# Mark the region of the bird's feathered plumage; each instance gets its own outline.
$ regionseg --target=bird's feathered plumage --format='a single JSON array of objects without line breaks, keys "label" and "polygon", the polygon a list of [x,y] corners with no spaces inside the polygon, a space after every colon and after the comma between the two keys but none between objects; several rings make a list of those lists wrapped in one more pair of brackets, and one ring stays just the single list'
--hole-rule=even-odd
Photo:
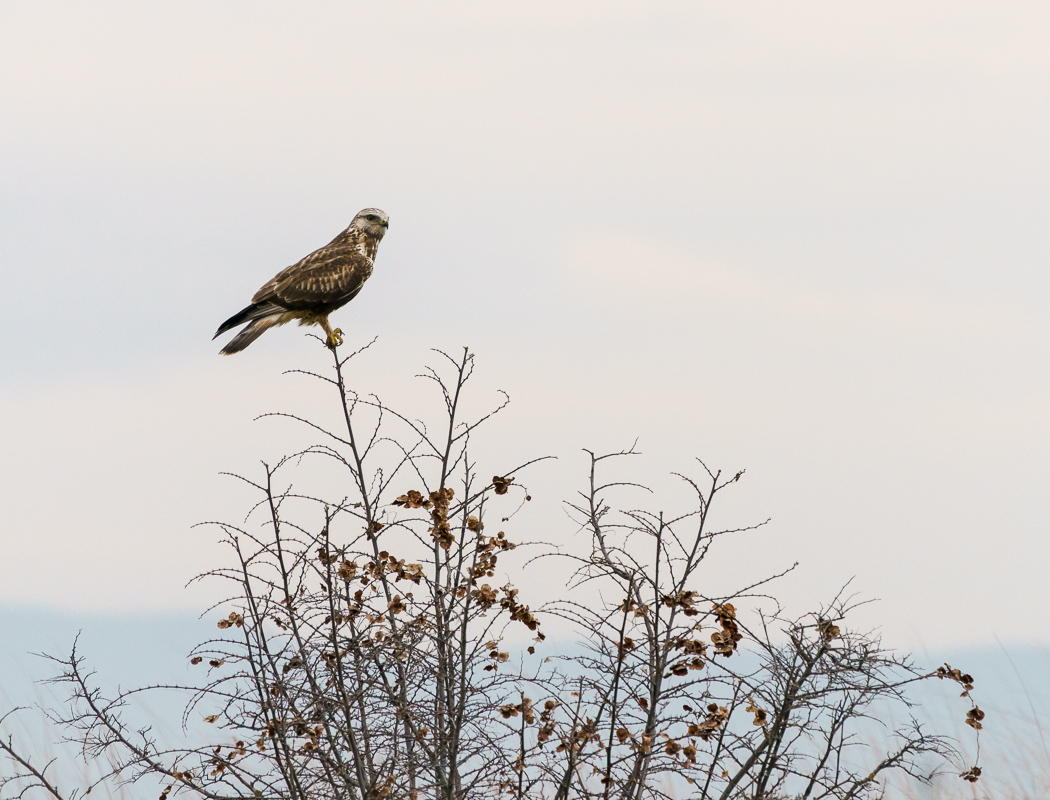
[{"label": "bird's feathered plumage", "polygon": [[368,208],[358,213],[348,227],[328,244],[278,273],[253,296],[251,304],[224,322],[216,332],[215,337],[244,323],[249,323],[220,351],[227,355],[241,351],[269,328],[294,320],[302,324],[320,324],[328,336],[330,345],[338,342],[338,333],[332,331],[327,318],[329,314],[347,303],[356,296],[372,273],[378,245],[388,227],[388,216],[378,209]]}]

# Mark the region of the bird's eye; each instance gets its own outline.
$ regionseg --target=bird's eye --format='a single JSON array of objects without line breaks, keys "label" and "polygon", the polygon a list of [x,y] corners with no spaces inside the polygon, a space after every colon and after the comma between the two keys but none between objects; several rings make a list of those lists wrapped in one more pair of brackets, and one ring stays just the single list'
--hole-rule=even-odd
[{"label": "bird's eye", "polygon": [[369,221],[374,222],[378,221],[378,217],[376,215],[372,214],[368,214],[365,218]]}]

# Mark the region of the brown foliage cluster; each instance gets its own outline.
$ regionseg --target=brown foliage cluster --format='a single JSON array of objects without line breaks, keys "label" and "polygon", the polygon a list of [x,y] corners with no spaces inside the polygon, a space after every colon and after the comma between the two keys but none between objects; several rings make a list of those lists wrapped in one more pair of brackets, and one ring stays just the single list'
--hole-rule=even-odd
[{"label": "brown foliage cluster", "polygon": [[736,610],[732,603],[715,604],[713,612],[722,629],[711,634],[711,640],[715,647],[716,655],[731,656],[736,650],[737,646],[743,637],[736,622]]}]

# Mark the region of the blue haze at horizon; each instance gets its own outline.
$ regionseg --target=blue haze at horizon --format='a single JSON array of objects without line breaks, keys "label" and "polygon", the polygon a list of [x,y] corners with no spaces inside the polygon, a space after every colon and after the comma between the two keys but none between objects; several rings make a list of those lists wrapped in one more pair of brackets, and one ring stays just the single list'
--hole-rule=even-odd
[{"label": "blue haze at horizon", "polygon": [[[93,680],[106,693],[118,686],[125,688],[154,684],[192,683],[203,678],[203,666],[190,666],[187,655],[195,644],[214,635],[213,621],[186,614],[161,613],[148,615],[105,616],[50,612],[25,608],[4,607],[0,609],[0,699],[5,709],[17,705],[59,707],[66,696],[63,687],[37,683],[55,674],[54,665],[31,654],[67,655],[75,638],[86,665],[96,672]],[[1038,784],[1041,764],[1017,763],[1021,741],[1032,748],[1026,757],[1040,759],[1035,716],[1050,713],[1050,694],[1044,681],[1050,664],[1050,649],[1022,647],[953,649],[916,655],[930,668],[945,660],[975,675],[975,699],[987,713],[982,749],[987,787],[1023,787],[1030,779]],[[954,699],[953,684],[935,685],[914,695],[921,701],[917,715],[938,731],[957,736],[964,748],[969,749],[971,734],[961,721],[966,705]],[[129,719],[151,726],[163,742],[180,742],[179,725],[185,697],[170,692],[139,696],[127,713]],[[37,756],[66,751],[45,743],[39,715],[33,710],[25,719],[26,728],[15,730]],[[58,769],[65,781],[75,781],[74,764],[60,762]],[[1022,780],[1016,772],[1018,765],[1034,767],[1037,772]],[[558,640],[547,641],[538,657],[557,651]],[[190,719],[191,738],[200,721]],[[202,706],[196,716],[213,712]]]}]

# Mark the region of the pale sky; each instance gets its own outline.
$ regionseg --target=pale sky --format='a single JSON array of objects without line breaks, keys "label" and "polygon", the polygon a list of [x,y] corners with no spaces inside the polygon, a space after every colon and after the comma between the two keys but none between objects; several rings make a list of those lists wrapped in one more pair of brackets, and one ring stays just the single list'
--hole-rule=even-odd
[{"label": "pale sky", "polygon": [[6,297],[0,354],[0,608],[123,612],[201,610],[202,598],[182,585],[223,555],[199,520],[243,518],[249,500],[216,473],[252,469],[290,441],[278,426],[251,421],[260,412],[324,407],[283,370],[323,367],[327,354],[298,327],[272,331],[235,358],[219,358],[211,333],[274,273],[332,238],[365,205],[385,208],[392,220],[371,280],[354,303],[332,316],[354,345],[379,337],[354,378],[395,404],[415,404],[428,349],[471,346],[479,358],[479,405],[501,387],[513,398],[491,448],[513,461],[550,453],[560,462],[536,470],[536,500],[522,532],[567,541],[573,530],[557,505],[583,484],[582,448],[621,449],[638,437],[645,479],[662,488],[696,456],[729,471],[748,468],[726,519],[773,522],[726,552],[725,570],[743,583],[799,561],[782,592],[794,609],[808,610],[846,581],[880,602],[865,616],[895,643],[943,646],[1049,642],[1050,497],[1050,270],[1050,6],[1043,3],[931,3],[481,2],[153,3],[146,2],[0,4],[0,261]]}]

